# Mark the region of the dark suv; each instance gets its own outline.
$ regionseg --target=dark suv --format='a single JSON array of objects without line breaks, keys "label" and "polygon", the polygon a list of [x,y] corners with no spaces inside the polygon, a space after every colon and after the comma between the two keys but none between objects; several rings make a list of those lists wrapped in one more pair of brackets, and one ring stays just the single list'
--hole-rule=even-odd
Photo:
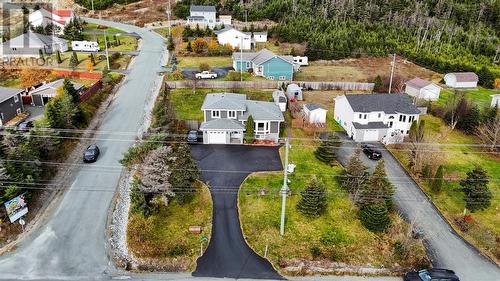
[{"label": "dark suv", "polygon": [[96,144],[92,144],[87,147],[83,154],[83,160],[85,163],[89,163],[96,162],[98,157],[99,157],[100,151],[97,145]]},{"label": "dark suv", "polygon": [[454,271],[446,269],[435,268],[429,269],[421,270],[417,272],[410,272],[406,273],[404,277],[404,281],[455,281],[459,281],[459,279],[456,275]]},{"label": "dark suv", "polygon": [[199,141],[200,137],[200,135],[198,131],[196,130],[190,130],[187,135],[187,142],[190,143],[197,143]]},{"label": "dark suv", "polygon": [[371,144],[362,144],[362,149],[363,151],[369,159],[373,160],[377,160],[381,159],[382,155],[380,151],[373,145]]}]

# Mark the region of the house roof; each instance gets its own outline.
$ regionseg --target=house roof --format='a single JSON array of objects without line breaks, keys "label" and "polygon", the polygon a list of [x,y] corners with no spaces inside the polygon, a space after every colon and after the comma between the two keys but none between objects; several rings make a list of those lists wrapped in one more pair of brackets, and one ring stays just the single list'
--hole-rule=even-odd
[{"label": "house roof", "polygon": [[201,5],[191,5],[190,8],[190,12],[216,12],[216,10],[215,6]]},{"label": "house roof", "polygon": [[234,119],[227,119],[221,118],[219,119],[215,119],[205,122],[204,122],[200,125],[200,129],[201,131],[210,130],[226,130],[237,131],[244,130],[245,126],[239,122]]},{"label": "house roof", "polygon": [[476,82],[478,81],[478,77],[476,73],[472,72],[459,72],[455,73],[449,73],[445,75],[453,75],[456,77],[456,81],[459,82]]},{"label": "house roof", "polygon": [[7,46],[11,48],[41,48],[55,44],[61,44],[66,43],[66,40],[53,36],[45,35],[32,32],[27,33],[23,34],[12,39],[4,43],[4,46]]},{"label": "house roof", "polygon": [[0,87],[0,103],[24,91],[23,89],[11,88],[4,87]]},{"label": "house roof", "polygon": [[287,92],[298,91],[300,91],[298,92],[302,91],[302,89],[299,85],[292,83],[293,84],[289,84],[287,87]]},{"label": "house roof", "polygon": [[327,110],[324,107],[319,104],[315,103],[307,103],[309,104],[305,104],[304,107],[306,107],[309,111],[313,111],[318,109],[325,110]]},{"label": "house roof", "polygon": [[233,61],[234,60],[239,60],[241,59],[247,61],[251,61],[256,64],[259,65],[275,57],[281,58],[282,59],[291,64],[293,64],[293,57],[291,56],[280,56],[275,54],[269,50],[265,48],[258,52],[235,53],[232,54]]},{"label": "house roof", "polygon": [[190,20],[197,20],[204,21],[205,19],[205,17],[201,16],[188,16],[187,19]]},{"label": "house roof", "polygon": [[382,122],[370,122],[366,124],[362,124],[355,122],[352,123],[355,129],[385,129],[390,127]]},{"label": "house roof", "polygon": [[265,32],[254,32],[254,35],[266,35],[269,33]]},{"label": "house roof", "polygon": [[[52,82],[47,83],[36,89],[31,92],[31,94],[34,94],[46,91],[51,92],[55,92],[58,88],[63,86],[64,79],[60,79]],[[77,83],[71,81],[71,82],[76,90],[79,90],[83,88],[85,86],[84,85]]]},{"label": "house roof", "polygon": [[420,114],[420,110],[413,104],[411,99],[408,95],[404,94],[350,94],[345,96],[347,100],[351,106],[354,112],[371,112],[382,111],[388,114],[394,114],[398,113],[409,114]]},{"label": "house roof", "polygon": [[71,17],[72,15],[72,10],[52,10],[49,12],[53,12],[52,13],[61,17]]},{"label": "house roof", "polygon": [[231,30],[235,30],[237,32],[241,34],[248,35],[252,36],[251,35],[251,34],[252,33],[248,34],[248,32],[243,32],[231,26],[227,26],[222,29],[215,31],[216,36],[217,35],[222,34],[226,32]]},{"label": "house roof", "polygon": [[245,113],[238,119],[243,120],[247,120],[250,115],[252,116],[254,120],[275,120],[284,121],[283,115],[279,107],[273,102],[255,101],[251,100],[247,100],[245,104],[247,109]]},{"label": "house roof", "polygon": [[284,97],[286,100],[286,96],[284,92],[280,90],[276,90],[274,91],[273,91],[272,95],[273,99],[276,99],[280,97]]},{"label": "house roof", "polygon": [[418,77],[415,78],[410,80],[406,82],[406,85],[408,85],[416,89],[421,89],[431,84],[432,84],[432,82],[422,79]]}]

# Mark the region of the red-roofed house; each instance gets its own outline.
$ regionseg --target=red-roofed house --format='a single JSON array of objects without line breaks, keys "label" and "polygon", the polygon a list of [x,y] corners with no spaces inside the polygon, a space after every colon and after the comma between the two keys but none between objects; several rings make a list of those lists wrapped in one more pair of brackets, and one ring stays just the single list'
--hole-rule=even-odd
[{"label": "red-roofed house", "polygon": [[74,16],[73,11],[69,10],[47,10],[42,8],[38,10],[33,12],[29,16],[29,22],[35,27],[41,26],[45,27],[49,24],[53,24],[60,28],[60,32],[62,33],[64,26],[68,24],[73,17]]},{"label": "red-roofed house", "polygon": [[431,101],[438,100],[439,98],[441,87],[440,87],[432,82],[417,77],[413,79],[406,82],[405,92],[409,95],[417,98]]},{"label": "red-roofed house", "polygon": [[445,80],[447,86],[454,88],[475,88],[477,87],[478,79],[478,75],[473,72],[462,72],[458,73],[449,73],[444,76],[444,80]]}]

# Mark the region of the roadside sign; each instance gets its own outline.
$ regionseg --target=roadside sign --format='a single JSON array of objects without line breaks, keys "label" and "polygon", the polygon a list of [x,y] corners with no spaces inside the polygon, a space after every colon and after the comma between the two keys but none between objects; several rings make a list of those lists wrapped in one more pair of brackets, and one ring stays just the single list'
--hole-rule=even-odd
[{"label": "roadside sign", "polygon": [[191,227],[190,225],[188,231],[191,233],[196,234],[200,234],[202,231],[202,227],[197,225],[192,225]]},{"label": "roadside sign", "polygon": [[207,240],[209,239],[205,236],[203,236],[199,239],[203,242],[209,241]]},{"label": "roadside sign", "polygon": [[27,205],[25,201],[24,194],[23,194],[14,198],[9,201],[4,203],[7,213],[11,222],[12,223],[13,223],[20,218],[28,213],[28,209]]}]

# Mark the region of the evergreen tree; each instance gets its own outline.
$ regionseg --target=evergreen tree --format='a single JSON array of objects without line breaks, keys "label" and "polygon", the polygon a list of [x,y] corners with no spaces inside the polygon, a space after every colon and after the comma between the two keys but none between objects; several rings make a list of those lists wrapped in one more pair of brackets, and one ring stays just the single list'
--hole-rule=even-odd
[{"label": "evergreen tree", "polygon": [[488,208],[491,204],[492,193],[488,187],[489,179],[487,174],[485,170],[480,166],[476,166],[472,171],[467,172],[467,177],[459,182],[465,195],[464,199],[466,204],[466,208],[473,212],[481,210]]},{"label": "evergreen tree", "polygon": [[479,108],[475,105],[468,109],[467,111],[459,121],[456,126],[458,129],[463,131],[468,134],[473,134],[473,133],[480,122],[480,113]]},{"label": "evergreen tree", "polygon": [[386,230],[390,226],[391,222],[386,205],[382,202],[377,203],[372,203],[364,206],[360,208],[359,215],[360,219],[363,225],[369,230],[373,232],[382,232]]},{"label": "evergreen tree", "polygon": [[191,43],[191,41],[188,41],[186,49],[188,52],[192,52],[193,51]]},{"label": "evergreen tree", "polygon": [[169,35],[168,40],[167,48],[169,51],[173,51],[175,50],[175,46],[174,41],[172,35]]},{"label": "evergreen tree", "polygon": [[96,66],[95,57],[93,53],[92,52],[89,56],[90,61],[92,65],[92,66]]},{"label": "evergreen tree", "polygon": [[343,188],[349,191],[356,201],[356,199],[359,195],[358,193],[360,188],[363,183],[369,176],[368,169],[363,163],[360,158],[360,150],[356,150],[354,154],[351,157],[348,163],[340,177],[340,183]]},{"label": "evergreen tree", "polygon": [[486,88],[490,88],[490,89],[494,87],[495,76],[494,75],[486,66],[483,66],[477,73],[479,79],[478,83],[482,86]]},{"label": "evergreen tree", "polygon": [[380,75],[377,75],[374,80],[373,83],[374,83],[374,87],[373,91],[377,93],[379,93],[383,91],[383,81]]},{"label": "evergreen tree", "polygon": [[78,103],[80,100],[80,96],[78,92],[74,87],[73,83],[67,78],[65,78],[63,82],[63,91],[66,95],[70,96],[73,103]]},{"label": "evergreen tree", "polygon": [[74,52],[73,50],[72,55],[69,62],[69,66],[74,69],[78,66],[79,62],[78,57],[75,51]]},{"label": "evergreen tree", "polygon": [[301,198],[297,204],[297,208],[304,216],[309,217],[316,217],[321,215],[325,212],[327,204],[326,191],[324,187],[318,182],[316,178],[313,178],[309,183],[305,190],[301,192]]},{"label": "evergreen tree", "polygon": [[61,54],[59,50],[57,50],[56,55],[57,63],[59,64],[63,63],[62,62]]},{"label": "evergreen tree", "polygon": [[337,151],[341,144],[341,143],[340,139],[336,136],[332,134],[326,140],[322,141],[319,147],[315,150],[314,154],[317,159],[327,164],[332,165],[336,158]]},{"label": "evergreen tree", "polygon": [[253,117],[250,115],[247,120],[246,124],[245,139],[247,143],[253,143],[255,135],[255,126]]},{"label": "evergreen tree", "polygon": [[361,186],[358,199],[356,203],[360,204],[361,206],[373,204],[378,203],[385,203],[388,210],[392,208],[392,197],[395,191],[393,185],[389,181],[386,173],[384,161],[380,160],[377,165],[372,175]]},{"label": "evergreen tree", "polygon": [[44,60],[44,54],[42,50],[40,48],[39,53],[39,58],[43,60]]},{"label": "evergreen tree", "polygon": [[443,183],[444,169],[442,165],[441,164],[438,168],[434,177],[431,181],[430,179],[430,185],[431,191],[435,193],[439,193],[441,190]]},{"label": "evergreen tree", "polygon": [[196,193],[193,191],[194,189],[193,183],[199,178],[200,174],[196,161],[192,157],[190,153],[190,149],[188,145],[184,144],[179,144],[174,151],[175,159],[171,166],[172,173],[169,178],[169,182],[171,183],[173,191],[175,194],[175,199],[181,204],[187,203],[191,201]]}]

